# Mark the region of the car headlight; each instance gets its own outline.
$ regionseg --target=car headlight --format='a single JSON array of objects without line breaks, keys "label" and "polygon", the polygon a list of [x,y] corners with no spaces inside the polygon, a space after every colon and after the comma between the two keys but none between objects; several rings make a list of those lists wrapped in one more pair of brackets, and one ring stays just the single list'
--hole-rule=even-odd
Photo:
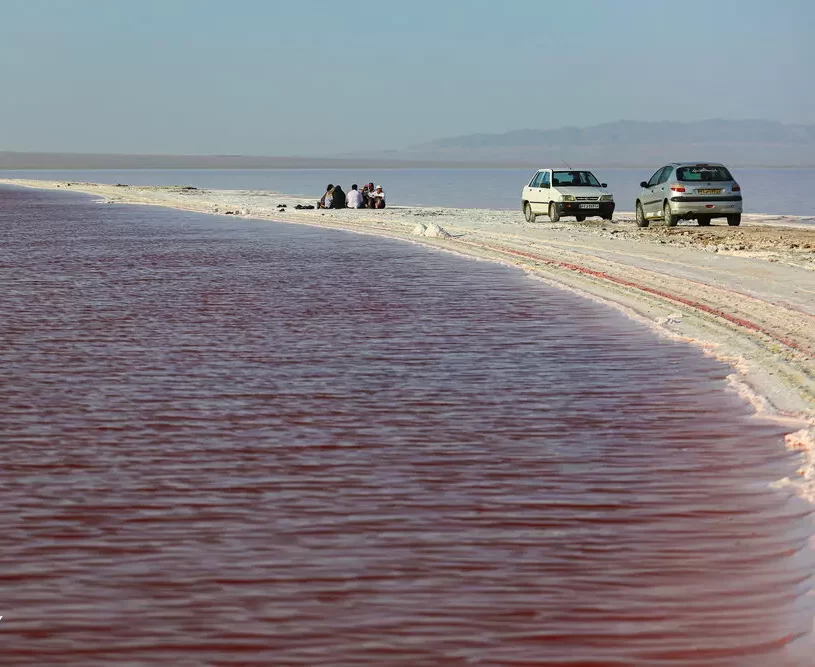
[{"label": "car headlight", "polygon": [[611,194],[603,194],[605,195],[601,195],[600,200],[601,201],[613,201],[613,195]]},{"label": "car headlight", "polygon": [[575,201],[575,197],[574,195],[564,194],[562,197],[563,201]]}]

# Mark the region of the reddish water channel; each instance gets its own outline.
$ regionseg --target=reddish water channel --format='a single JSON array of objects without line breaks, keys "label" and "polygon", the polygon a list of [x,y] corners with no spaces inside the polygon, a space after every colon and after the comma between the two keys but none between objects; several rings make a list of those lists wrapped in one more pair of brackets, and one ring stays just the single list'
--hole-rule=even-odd
[{"label": "reddish water channel", "polygon": [[611,310],[542,285],[509,268],[349,233],[142,208],[98,205],[85,197],[0,189],[0,616],[0,663],[29,665],[787,665],[811,628],[810,508],[771,482],[795,473],[796,458],[785,453],[780,426],[755,418],[724,381],[728,368],[687,346],[664,341]]}]

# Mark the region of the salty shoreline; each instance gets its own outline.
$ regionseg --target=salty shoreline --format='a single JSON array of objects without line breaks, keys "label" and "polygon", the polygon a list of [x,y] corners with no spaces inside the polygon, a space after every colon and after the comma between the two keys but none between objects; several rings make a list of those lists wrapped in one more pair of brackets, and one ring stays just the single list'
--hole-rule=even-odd
[{"label": "salty shoreline", "polygon": [[263,191],[213,190],[179,187],[154,187],[14,179],[0,179],[0,184],[95,194],[107,203],[157,205],[198,212],[313,225],[374,234],[420,243],[442,250],[517,266],[536,278],[614,306],[666,336],[701,346],[706,352],[732,365],[732,385],[753,403],[759,415],[789,421],[788,446],[803,451],[807,460],[800,471],[801,493],[815,501],[815,469],[812,458],[815,435],[815,229],[792,216],[746,215],[740,228],[730,228],[718,221],[705,229],[686,222],[671,230],[658,223],[647,229],[636,228],[632,214],[616,213],[614,224],[592,219],[580,224],[569,219],[553,225],[544,217],[527,224],[519,211],[425,207],[392,207],[382,210],[294,210],[294,204],[315,203],[311,199]]}]

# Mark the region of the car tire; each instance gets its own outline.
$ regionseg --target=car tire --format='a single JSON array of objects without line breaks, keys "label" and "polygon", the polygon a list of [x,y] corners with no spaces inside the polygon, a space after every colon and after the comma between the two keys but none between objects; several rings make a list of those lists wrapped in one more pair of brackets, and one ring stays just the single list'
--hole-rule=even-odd
[{"label": "car tire", "polygon": [[554,202],[550,202],[548,210],[548,214],[551,222],[558,222],[560,219],[560,214],[556,205]]},{"label": "car tire", "polygon": [[711,224],[711,218],[709,217],[701,217],[697,219],[697,221],[699,226],[710,226]]},{"label": "car tire", "polygon": [[641,203],[638,201],[636,204],[636,223],[638,227],[644,228],[649,226],[649,220],[645,217],[643,209]]},{"label": "car tire", "polygon": [[536,214],[533,213],[530,205],[528,202],[524,204],[524,210],[523,208],[525,220],[529,223],[534,223],[536,220]]},{"label": "car tire", "polygon": [[741,221],[741,214],[731,214],[726,216],[728,225],[731,226],[739,226]]},{"label": "car tire", "polygon": [[577,215],[576,217],[576,221],[578,222],[582,222],[586,220],[586,216],[584,215]]},{"label": "car tire", "polygon": [[605,221],[611,222],[613,218],[613,214],[608,216],[603,216],[603,218],[601,218]]},{"label": "car tire", "polygon": [[676,216],[671,213],[670,204],[666,202],[663,208],[663,217],[665,222],[667,226],[671,227],[675,227],[680,219]]}]

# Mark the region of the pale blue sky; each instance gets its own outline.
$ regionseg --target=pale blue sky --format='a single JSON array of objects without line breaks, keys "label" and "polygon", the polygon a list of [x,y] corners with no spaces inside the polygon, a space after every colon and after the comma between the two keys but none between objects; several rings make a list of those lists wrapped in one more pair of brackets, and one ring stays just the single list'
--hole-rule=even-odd
[{"label": "pale blue sky", "polygon": [[0,0],[0,150],[95,152],[287,155],[326,155],[364,150],[398,149],[435,138],[479,132],[589,125],[616,120],[673,120],[762,118],[791,123],[815,123],[815,2],[808,0],[537,0],[330,2],[326,0]]}]

